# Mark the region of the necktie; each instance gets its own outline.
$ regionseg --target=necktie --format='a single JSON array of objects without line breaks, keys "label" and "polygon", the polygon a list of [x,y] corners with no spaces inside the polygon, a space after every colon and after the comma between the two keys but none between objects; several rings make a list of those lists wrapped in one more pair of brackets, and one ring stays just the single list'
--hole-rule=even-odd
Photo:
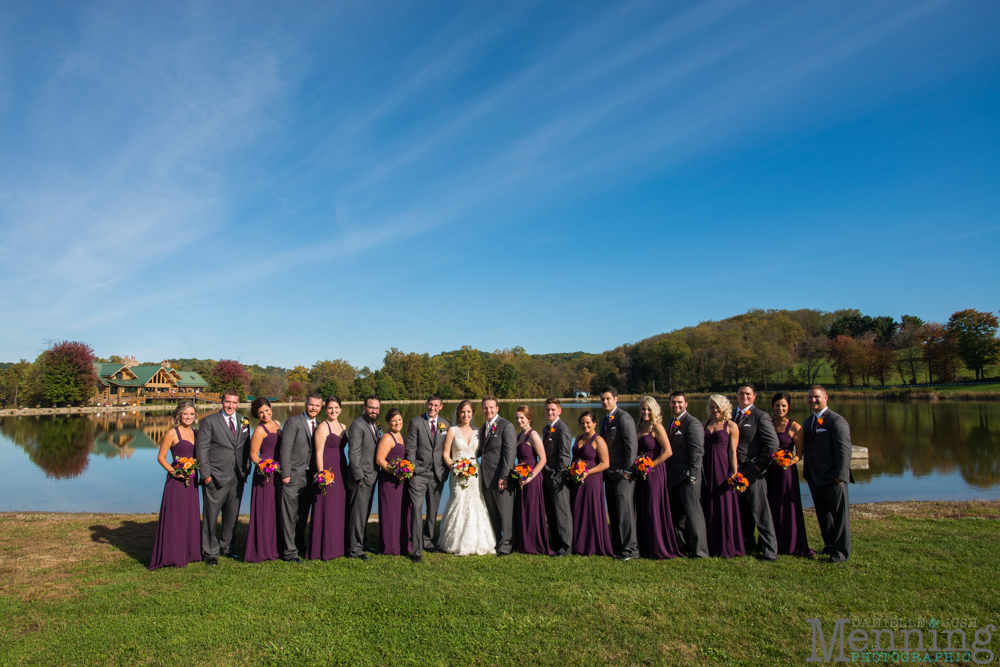
[{"label": "necktie", "polygon": [[309,422],[310,426],[310,435],[314,435],[316,426],[314,420],[310,420]]},{"label": "necktie", "polygon": [[811,431],[811,435],[815,435],[817,429],[818,423],[818,415],[814,413],[813,418]]},{"label": "necktie", "polygon": [[435,420],[431,419],[429,421],[430,435],[432,440],[435,434]]},{"label": "necktie", "polygon": [[235,422],[234,418],[230,416],[229,419],[230,427],[233,434],[234,435],[236,435],[236,431]]}]

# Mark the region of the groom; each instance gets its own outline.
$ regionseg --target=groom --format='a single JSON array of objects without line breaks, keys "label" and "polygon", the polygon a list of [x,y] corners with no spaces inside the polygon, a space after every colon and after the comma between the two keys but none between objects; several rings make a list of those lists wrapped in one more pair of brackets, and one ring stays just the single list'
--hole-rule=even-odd
[{"label": "groom", "polygon": [[[447,421],[438,417],[442,406],[441,396],[435,393],[426,400],[426,413],[410,420],[405,441],[405,458],[414,464],[414,473],[408,484],[411,504],[411,559],[420,562],[423,550],[434,551],[434,540],[438,508],[443,490],[449,471],[443,460],[442,450],[449,426]],[[426,517],[421,527],[422,509],[426,497],[427,507]]]},{"label": "groom", "polygon": [[488,395],[482,400],[483,412],[486,422],[479,432],[479,447],[476,455],[481,459],[482,476],[486,506],[494,533],[497,539],[496,552],[497,556],[511,555],[512,548],[514,488],[508,484],[508,477],[515,464],[516,444],[515,430],[512,423],[499,417],[497,399]]}]

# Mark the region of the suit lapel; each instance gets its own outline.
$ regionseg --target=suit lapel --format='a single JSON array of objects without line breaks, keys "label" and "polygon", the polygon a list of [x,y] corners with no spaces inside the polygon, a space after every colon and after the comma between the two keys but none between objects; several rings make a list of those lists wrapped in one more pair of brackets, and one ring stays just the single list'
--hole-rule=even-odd
[{"label": "suit lapel", "polygon": [[[219,415],[220,415],[223,428],[230,441],[235,447],[238,443],[237,439],[238,435],[234,435],[230,427],[229,417],[224,412],[220,412]],[[235,413],[234,416],[235,419]]]}]

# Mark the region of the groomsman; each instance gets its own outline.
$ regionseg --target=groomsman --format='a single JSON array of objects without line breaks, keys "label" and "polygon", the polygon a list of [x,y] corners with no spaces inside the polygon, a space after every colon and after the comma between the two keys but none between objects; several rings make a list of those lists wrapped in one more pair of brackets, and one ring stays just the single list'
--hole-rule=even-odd
[{"label": "groomsman", "polygon": [[[195,447],[203,486],[203,511],[201,535],[203,559],[209,565],[217,565],[219,555],[240,560],[233,548],[233,540],[245,481],[250,471],[249,446],[249,420],[235,412],[240,400],[236,390],[225,389],[222,396],[223,410],[208,416],[200,421]],[[222,518],[221,536],[216,537],[216,522],[221,510]]]},{"label": "groomsman", "polygon": [[[435,551],[434,542],[438,509],[443,490],[449,471],[443,460],[442,450],[449,426],[447,421],[438,416],[442,406],[442,400],[439,394],[431,394],[427,400],[425,414],[410,420],[405,441],[405,458],[414,464],[414,473],[408,484],[411,503],[411,558],[419,563],[423,550]],[[426,517],[421,526],[421,509],[426,501],[427,508]]]},{"label": "groomsman", "polygon": [[314,436],[316,428],[316,418],[322,407],[322,396],[317,393],[311,393],[306,398],[304,412],[289,418],[283,426],[278,461],[284,475],[280,495],[280,523],[283,560],[301,563],[300,554],[305,554],[307,549],[305,533],[313,498],[311,481],[316,472]]},{"label": "groomsman", "polygon": [[380,400],[373,395],[366,399],[362,416],[353,421],[348,430],[348,448],[350,480],[347,490],[348,510],[347,524],[348,556],[366,561],[370,558],[364,552],[365,537],[372,506],[373,496],[377,475],[375,456],[377,445],[382,435],[378,422],[380,410]]},{"label": "groomsman", "polygon": [[483,412],[486,421],[479,431],[479,448],[476,455],[481,459],[482,477],[485,501],[491,524],[497,539],[496,552],[497,556],[507,556],[512,552],[514,488],[509,484],[508,478],[515,465],[517,441],[514,427],[512,423],[498,416],[498,405],[495,397],[487,396],[482,400]]},{"label": "groomsman", "polygon": [[607,386],[601,390],[601,402],[607,414],[600,422],[600,433],[607,444],[609,459],[609,468],[604,471],[605,491],[610,521],[610,533],[612,548],[619,560],[627,561],[639,557],[634,509],[634,481],[630,474],[637,456],[638,448],[636,429],[633,417],[617,407],[617,391],[615,387]]},{"label": "groomsman", "polygon": [[852,449],[849,424],[842,416],[828,409],[828,394],[822,385],[813,385],[808,391],[807,400],[814,413],[804,424],[804,463],[803,476],[808,483],[825,546],[824,551],[829,557],[823,563],[839,563],[848,561],[851,549],[850,520],[848,482],[854,482],[850,469]]},{"label": "groomsman", "polygon": [[690,552],[691,557],[704,558],[709,557],[706,538],[706,526],[700,496],[702,482],[704,446],[704,428],[701,422],[687,412],[688,403],[684,394],[678,390],[670,395],[670,407],[673,418],[667,428],[673,454],[666,461],[670,502],[678,543],[682,551]]},{"label": "groomsman", "polygon": [[766,470],[772,461],[771,456],[780,447],[770,414],[754,406],[755,390],[752,384],[743,384],[738,388],[737,397],[739,407],[734,417],[739,431],[739,441],[737,451],[737,468],[749,481],[748,489],[739,496],[740,513],[745,550],[748,554],[757,546],[754,539],[754,529],[756,525],[763,560],[774,561],[777,557],[777,541],[767,496]]},{"label": "groomsman", "polygon": [[548,422],[543,434],[543,444],[546,454],[546,463],[542,472],[546,513],[550,538],[550,546],[556,556],[565,556],[571,553],[573,527],[571,509],[570,490],[566,484],[566,477],[572,461],[572,437],[569,427],[561,421],[561,403],[558,398],[550,397],[545,404],[545,412]]}]

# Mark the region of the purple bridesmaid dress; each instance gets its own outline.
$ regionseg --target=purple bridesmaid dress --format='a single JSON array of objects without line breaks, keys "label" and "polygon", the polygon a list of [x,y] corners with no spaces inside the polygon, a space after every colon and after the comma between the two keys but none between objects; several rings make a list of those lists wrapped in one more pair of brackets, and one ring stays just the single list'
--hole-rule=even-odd
[{"label": "purple bridesmaid dress", "polygon": [[[808,545],[802,506],[797,466],[793,465],[783,471],[780,466],[773,464],[767,468],[767,478],[768,502],[772,516],[777,539],[778,553],[784,555],[811,556],[815,553]],[[778,434],[779,447],[794,456],[794,448],[792,438],[789,432],[792,423],[789,419],[784,432]]]},{"label": "purple bridesmaid dress", "polygon": [[[165,566],[184,567],[187,563],[201,561],[200,543],[199,478],[197,474],[190,479],[187,488],[184,481],[168,474],[164,487],[152,557],[149,569],[153,570]],[[181,438],[180,428],[176,428],[178,442],[171,447],[171,453],[174,458],[187,457],[195,457],[194,443]]]},{"label": "purple bridesmaid dress", "polygon": [[[634,496],[636,515],[638,548],[643,557],[663,559],[681,556],[676,540],[670,508],[666,466],[661,464],[654,467],[648,474],[646,481],[636,477]],[[652,434],[647,434],[638,439],[638,456],[648,456],[653,461],[663,453],[663,449]]]},{"label": "purple bridesmaid dress", "polygon": [[[569,480],[573,521],[573,541],[572,550],[574,554],[614,556],[605,506],[605,496],[603,492],[603,474],[594,475],[590,474],[581,485]],[[597,451],[593,443],[597,436],[596,432],[585,444],[580,438],[573,448],[573,461],[584,460],[591,469],[597,465]]]},{"label": "purple bridesmaid dress", "polygon": [[334,472],[335,477],[334,484],[328,486],[325,495],[317,486],[313,508],[311,534],[308,558],[314,560],[328,560],[345,556],[346,552],[346,518],[347,508],[345,480],[349,478],[348,467],[344,450],[347,445],[346,429],[342,437],[334,433],[329,433],[324,444],[323,457],[324,469]]},{"label": "purple bridesmaid dress", "polygon": [[[252,480],[250,517],[245,561],[255,563],[279,559],[277,527],[277,514],[280,495],[276,490],[276,482],[273,472],[262,476],[255,467]],[[259,456],[260,460],[274,459],[280,446],[280,430],[266,435],[262,441]]]},{"label": "purple bridesmaid dress", "polygon": [[[410,535],[411,507],[407,485],[404,480],[399,480],[395,475],[379,470],[378,509],[380,536],[380,544],[379,553],[386,555],[405,555],[410,553]],[[385,459],[390,463],[396,458],[405,458],[405,447],[403,441],[397,441],[395,434],[391,434],[395,443]]]},{"label": "purple bridesmaid dress", "polygon": [[725,426],[714,432],[710,432],[705,427],[705,434],[703,468],[703,483],[701,499],[706,525],[706,539],[710,556],[733,557],[745,555],[739,509],[738,496],[727,481],[730,474],[730,438]]},{"label": "purple bridesmaid dress", "polygon": [[[543,482],[543,478],[540,473],[528,484],[515,490],[514,533],[514,547],[516,551],[529,554],[552,555],[548,542],[548,532],[546,526]],[[523,433],[516,450],[518,464],[529,464],[533,471],[537,471],[537,460],[529,438],[533,431],[529,430]]]}]

